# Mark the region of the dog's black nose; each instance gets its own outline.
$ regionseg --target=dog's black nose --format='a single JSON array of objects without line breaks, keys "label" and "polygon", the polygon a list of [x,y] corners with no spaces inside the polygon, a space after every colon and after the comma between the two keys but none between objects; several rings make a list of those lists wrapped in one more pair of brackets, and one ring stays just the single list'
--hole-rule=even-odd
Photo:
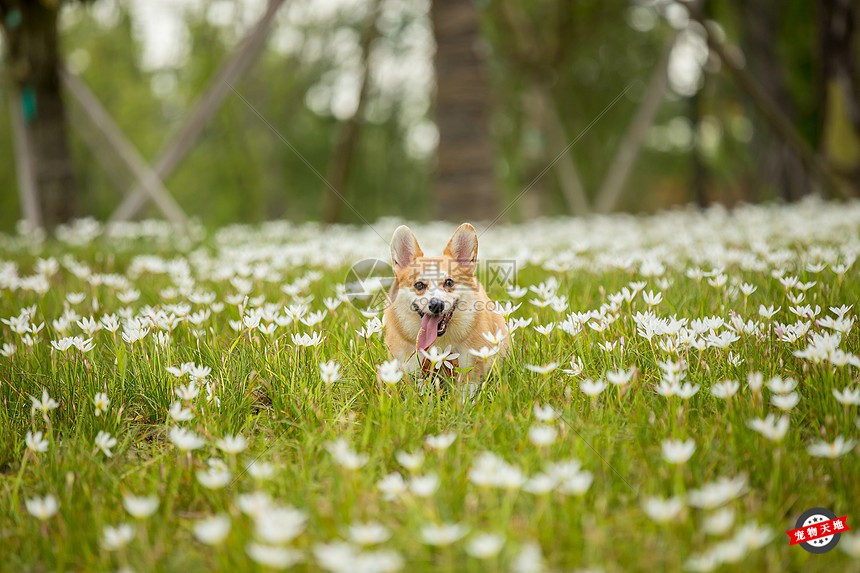
[{"label": "dog's black nose", "polygon": [[444,309],[444,303],[442,300],[435,298],[431,298],[429,302],[428,307],[431,313],[436,314],[441,314]]}]

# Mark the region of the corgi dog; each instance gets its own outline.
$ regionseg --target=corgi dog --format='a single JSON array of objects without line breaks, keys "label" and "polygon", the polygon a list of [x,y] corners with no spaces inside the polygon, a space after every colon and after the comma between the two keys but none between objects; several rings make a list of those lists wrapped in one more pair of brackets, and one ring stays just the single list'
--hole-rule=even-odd
[{"label": "corgi dog", "polygon": [[[482,379],[493,363],[507,348],[507,328],[503,317],[494,311],[495,306],[474,274],[477,266],[478,236],[472,224],[464,223],[454,232],[441,257],[425,257],[414,234],[405,224],[396,229],[390,245],[394,277],[385,314],[385,340],[392,357],[397,358],[409,373],[428,366],[421,352],[436,347],[441,352],[450,347],[452,353],[459,354],[457,365],[470,382]],[[499,353],[488,359],[479,359],[468,351],[494,346],[483,336],[484,332],[503,339]]]}]

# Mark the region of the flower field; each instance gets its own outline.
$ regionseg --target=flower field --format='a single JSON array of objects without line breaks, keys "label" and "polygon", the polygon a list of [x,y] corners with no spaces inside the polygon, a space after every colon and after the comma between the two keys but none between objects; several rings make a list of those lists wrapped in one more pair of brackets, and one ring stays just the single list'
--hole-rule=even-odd
[{"label": "flower field", "polygon": [[[175,234],[167,224],[152,221],[108,226],[85,220],[60,230],[55,240],[25,230],[0,238],[0,541],[4,571],[268,571],[388,572],[401,571],[860,571],[860,534],[849,530],[827,556],[790,547],[785,533],[807,508],[827,507],[854,524],[859,516],[860,346],[854,326],[860,294],[860,204],[811,201],[793,205],[544,221],[479,229],[479,258],[514,272],[499,275],[482,266],[482,281],[507,318],[510,352],[494,364],[484,385],[472,391],[435,376],[422,381],[387,357],[381,317],[350,298],[345,276],[358,260],[389,257],[387,241],[400,221],[387,220],[365,227],[278,223]],[[439,254],[456,225],[437,223],[411,226],[427,254]],[[478,360],[493,359],[500,333],[486,333],[487,347],[473,349]],[[439,346],[432,363],[453,359]]]}]

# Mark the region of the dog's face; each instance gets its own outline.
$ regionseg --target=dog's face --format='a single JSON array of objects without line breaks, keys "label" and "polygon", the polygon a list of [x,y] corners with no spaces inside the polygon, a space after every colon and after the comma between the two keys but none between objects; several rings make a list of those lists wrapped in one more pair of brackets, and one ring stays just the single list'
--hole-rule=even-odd
[{"label": "dog's face", "polygon": [[458,338],[471,321],[469,314],[474,311],[477,298],[477,282],[474,274],[477,256],[477,235],[472,225],[464,224],[457,229],[440,257],[425,257],[414,235],[407,226],[401,226],[396,230],[391,245],[391,252],[395,279],[391,294],[391,300],[398,318],[410,336],[415,333],[417,346],[425,350],[439,337],[449,334],[449,338]]}]

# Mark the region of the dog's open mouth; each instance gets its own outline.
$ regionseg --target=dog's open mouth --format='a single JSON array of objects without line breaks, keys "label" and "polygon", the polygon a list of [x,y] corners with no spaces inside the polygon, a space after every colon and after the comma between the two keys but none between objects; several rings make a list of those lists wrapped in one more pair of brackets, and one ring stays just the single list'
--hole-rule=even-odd
[{"label": "dog's open mouth", "polygon": [[454,313],[454,307],[450,311],[444,314],[436,315],[422,312],[419,308],[415,310],[421,318],[421,324],[416,343],[416,346],[420,349],[426,350],[439,337],[444,335],[447,330],[448,325]]}]

